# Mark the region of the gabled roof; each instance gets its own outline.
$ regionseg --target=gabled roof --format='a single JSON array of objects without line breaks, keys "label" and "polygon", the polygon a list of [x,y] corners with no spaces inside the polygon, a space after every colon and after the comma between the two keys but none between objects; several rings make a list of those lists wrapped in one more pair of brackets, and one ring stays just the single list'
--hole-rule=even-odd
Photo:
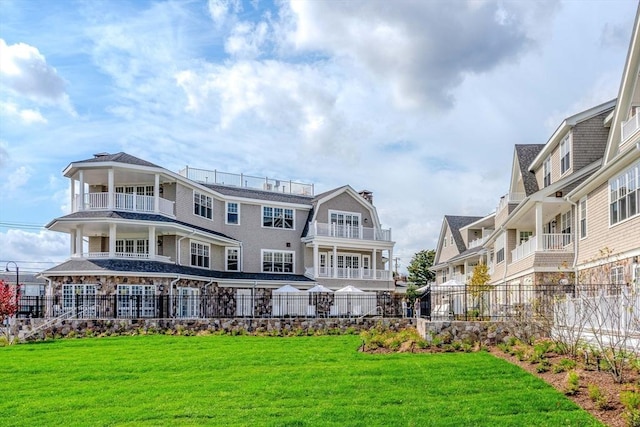
[{"label": "gabled roof", "polygon": [[447,223],[451,231],[459,253],[466,251],[466,246],[460,232],[460,229],[472,223],[480,220],[484,218],[480,216],[459,216],[445,215],[444,219]]},{"label": "gabled roof", "polygon": [[44,276],[67,275],[73,273],[99,273],[104,272],[160,275],[201,277],[207,279],[257,281],[292,282],[315,282],[302,275],[267,273],[252,273],[221,271],[210,270],[155,261],[135,260],[103,259],[89,260],[69,260],[41,273]]},{"label": "gabled roof", "polygon": [[529,166],[544,147],[544,144],[515,144],[515,156],[517,160],[525,191],[525,195],[528,196],[538,191],[539,189],[537,180],[534,173],[529,170]]},{"label": "gabled roof", "polygon": [[93,158],[88,159],[80,161],[74,162],[72,163],[82,163],[115,162],[129,164],[133,165],[153,167],[159,168],[161,167],[152,163],[129,154],[122,152],[113,154],[103,153],[95,154]]},{"label": "gabled roof", "polygon": [[604,112],[612,110],[616,104],[616,99],[612,100],[591,108],[566,118],[558,127],[538,154],[529,166],[529,170],[534,170],[541,165],[544,160],[548,157],[555,148],[572,128],[579,123],[592,118]]}]

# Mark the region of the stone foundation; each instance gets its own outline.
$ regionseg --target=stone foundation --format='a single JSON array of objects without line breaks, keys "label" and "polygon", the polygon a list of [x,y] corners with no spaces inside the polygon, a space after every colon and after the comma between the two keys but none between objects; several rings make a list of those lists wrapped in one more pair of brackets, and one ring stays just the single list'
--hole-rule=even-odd
[{"label": "stone foundation", "polygon": [[417,319],[417,323],[416,328],[421,337],[430,343],[437,338],[443,343],[462,342],[472,343],[479,342],[483,345],[489,346],[504,342],[510,337],[514,337],[529,341],[550,336],[535,324],[517,324],[512,322],[484,321],[428,321],[424,319]]}]

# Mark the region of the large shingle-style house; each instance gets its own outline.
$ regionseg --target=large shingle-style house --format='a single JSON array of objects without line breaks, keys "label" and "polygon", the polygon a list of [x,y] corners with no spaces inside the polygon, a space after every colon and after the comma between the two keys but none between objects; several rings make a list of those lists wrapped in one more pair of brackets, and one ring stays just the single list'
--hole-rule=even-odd
[{"label": "large shingle-style house", "polygon": [[599,169],[592,175],[569,193],[569,200],[575,204],[576,217],[575,228],[576,244],[575,265],[582,283],[640,283],[640,85],[640,12],[639,8],[622,77],[615,110],[607,116],[605,122],[610,129],[606,146]]},{"label": "large shingle-style house", "polygon": [[[492,230],[473,255],[488,264],[491,277],[489,284],[517,287],[559,283],[638,283],[640,276],[640,44],[638,9],[633,34],[617,99],[594,107],[565,119],[545,144],[515,145],[509,192],[501,197],[495,214],[484,219],[494,224],[485,224],[483,230]],[[454,237],[465,223],[452,226],[452,218],[467,218],[445,216],[438,244],[436,260],[433,270],[438,273],[437,284],[453,278],[460,284],[467,283],[471,272],[468,263],[462,265],[460,260],[472,248],[458,244]]]},{"label": "large shingle-style house", "polygon": [[[319,284],[334,290],[350,285],[365,291],[392,291],[394,286],[391,268],[394,244],[390,230],[382,228],[369,191],[357,192],[347,185],[315,196],[313,185],[191,168],[175,173],[126,153],[111,154],[101,153],[89,159],[73,162],[63,172],[70,183],[72,212],[48,223],[48,229],[69,234],[71,258],[41,274],[49,281],[48,295],[59,299],[62,309],[73,303],[77,295],[141,296],[157,302],[157,296],[183,296],[194,301],[201,295],[216,295],[229,303],[224,315],[255,313],[256,307],[243,307],[239,301],[250,295],[253,306],[257,295],[268,299],[272,291],[285,285],[307,289]],[[150,305],[148,316],[159,316]]]},{"label": "large shingle-style house", "polygon": [[545,145],[516,145],[509,193],[501,198],[496,213],[495,231],[485,242],[488,262],[493,266],[491,283],[526,284],[545,283],[558,277],[570,277],[573,273],[573,263],[575,234],[573,206],[565,196],[581,182],[597,170],[606,145],[608,129],[603,122],[614,108],[615,102],[611,101],[564,119]]}]

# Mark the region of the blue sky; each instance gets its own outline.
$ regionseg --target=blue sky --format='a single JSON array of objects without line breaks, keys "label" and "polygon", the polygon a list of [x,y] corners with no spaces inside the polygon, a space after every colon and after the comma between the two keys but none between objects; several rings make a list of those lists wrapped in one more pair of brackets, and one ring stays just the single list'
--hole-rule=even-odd
[{"label": "blue sky", "polygon": [[507,192],[514,143],[544,143],[564,118],[616,97],[638,2],[629,0],[585,1],[323,1],[70,1],[0,0],[0,264],[17,260],[23,271],[39,271],[69,257],[68,236],[45,231],[42,226],[69,209],[69,183],[60,173],[70,162],[91,157],[95,153],[124,151],[172,170],[193,167],[314,182],[317,193],[346,184],[371,191],[384,227],[392,229],[400,270],[404,270],[416,251],[435,247],[443,215],[485,215],[494,210],[501,195]]}]

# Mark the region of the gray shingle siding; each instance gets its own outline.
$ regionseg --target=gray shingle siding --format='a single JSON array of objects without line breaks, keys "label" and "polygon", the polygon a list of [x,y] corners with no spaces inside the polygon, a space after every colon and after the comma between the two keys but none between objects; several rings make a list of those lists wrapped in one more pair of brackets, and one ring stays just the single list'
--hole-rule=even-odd
[{"label": "gray shingle siding", "polygon": [[573,127],[572,146],[572,150],[571,154],[573,157],[571,163],[574,173],[594,162],[599,160],[603,157],[610,129],[603,124],[604,120],[611,110],[609,110],[577,124]]},{"label": "gray shingle siding", "polygon": [[540,190],[534,173],[528,170],[529,166],[544,147],[544,144],[515,144],[516,155],[518,160],[520,171],[523,181],[526,197]]}]

